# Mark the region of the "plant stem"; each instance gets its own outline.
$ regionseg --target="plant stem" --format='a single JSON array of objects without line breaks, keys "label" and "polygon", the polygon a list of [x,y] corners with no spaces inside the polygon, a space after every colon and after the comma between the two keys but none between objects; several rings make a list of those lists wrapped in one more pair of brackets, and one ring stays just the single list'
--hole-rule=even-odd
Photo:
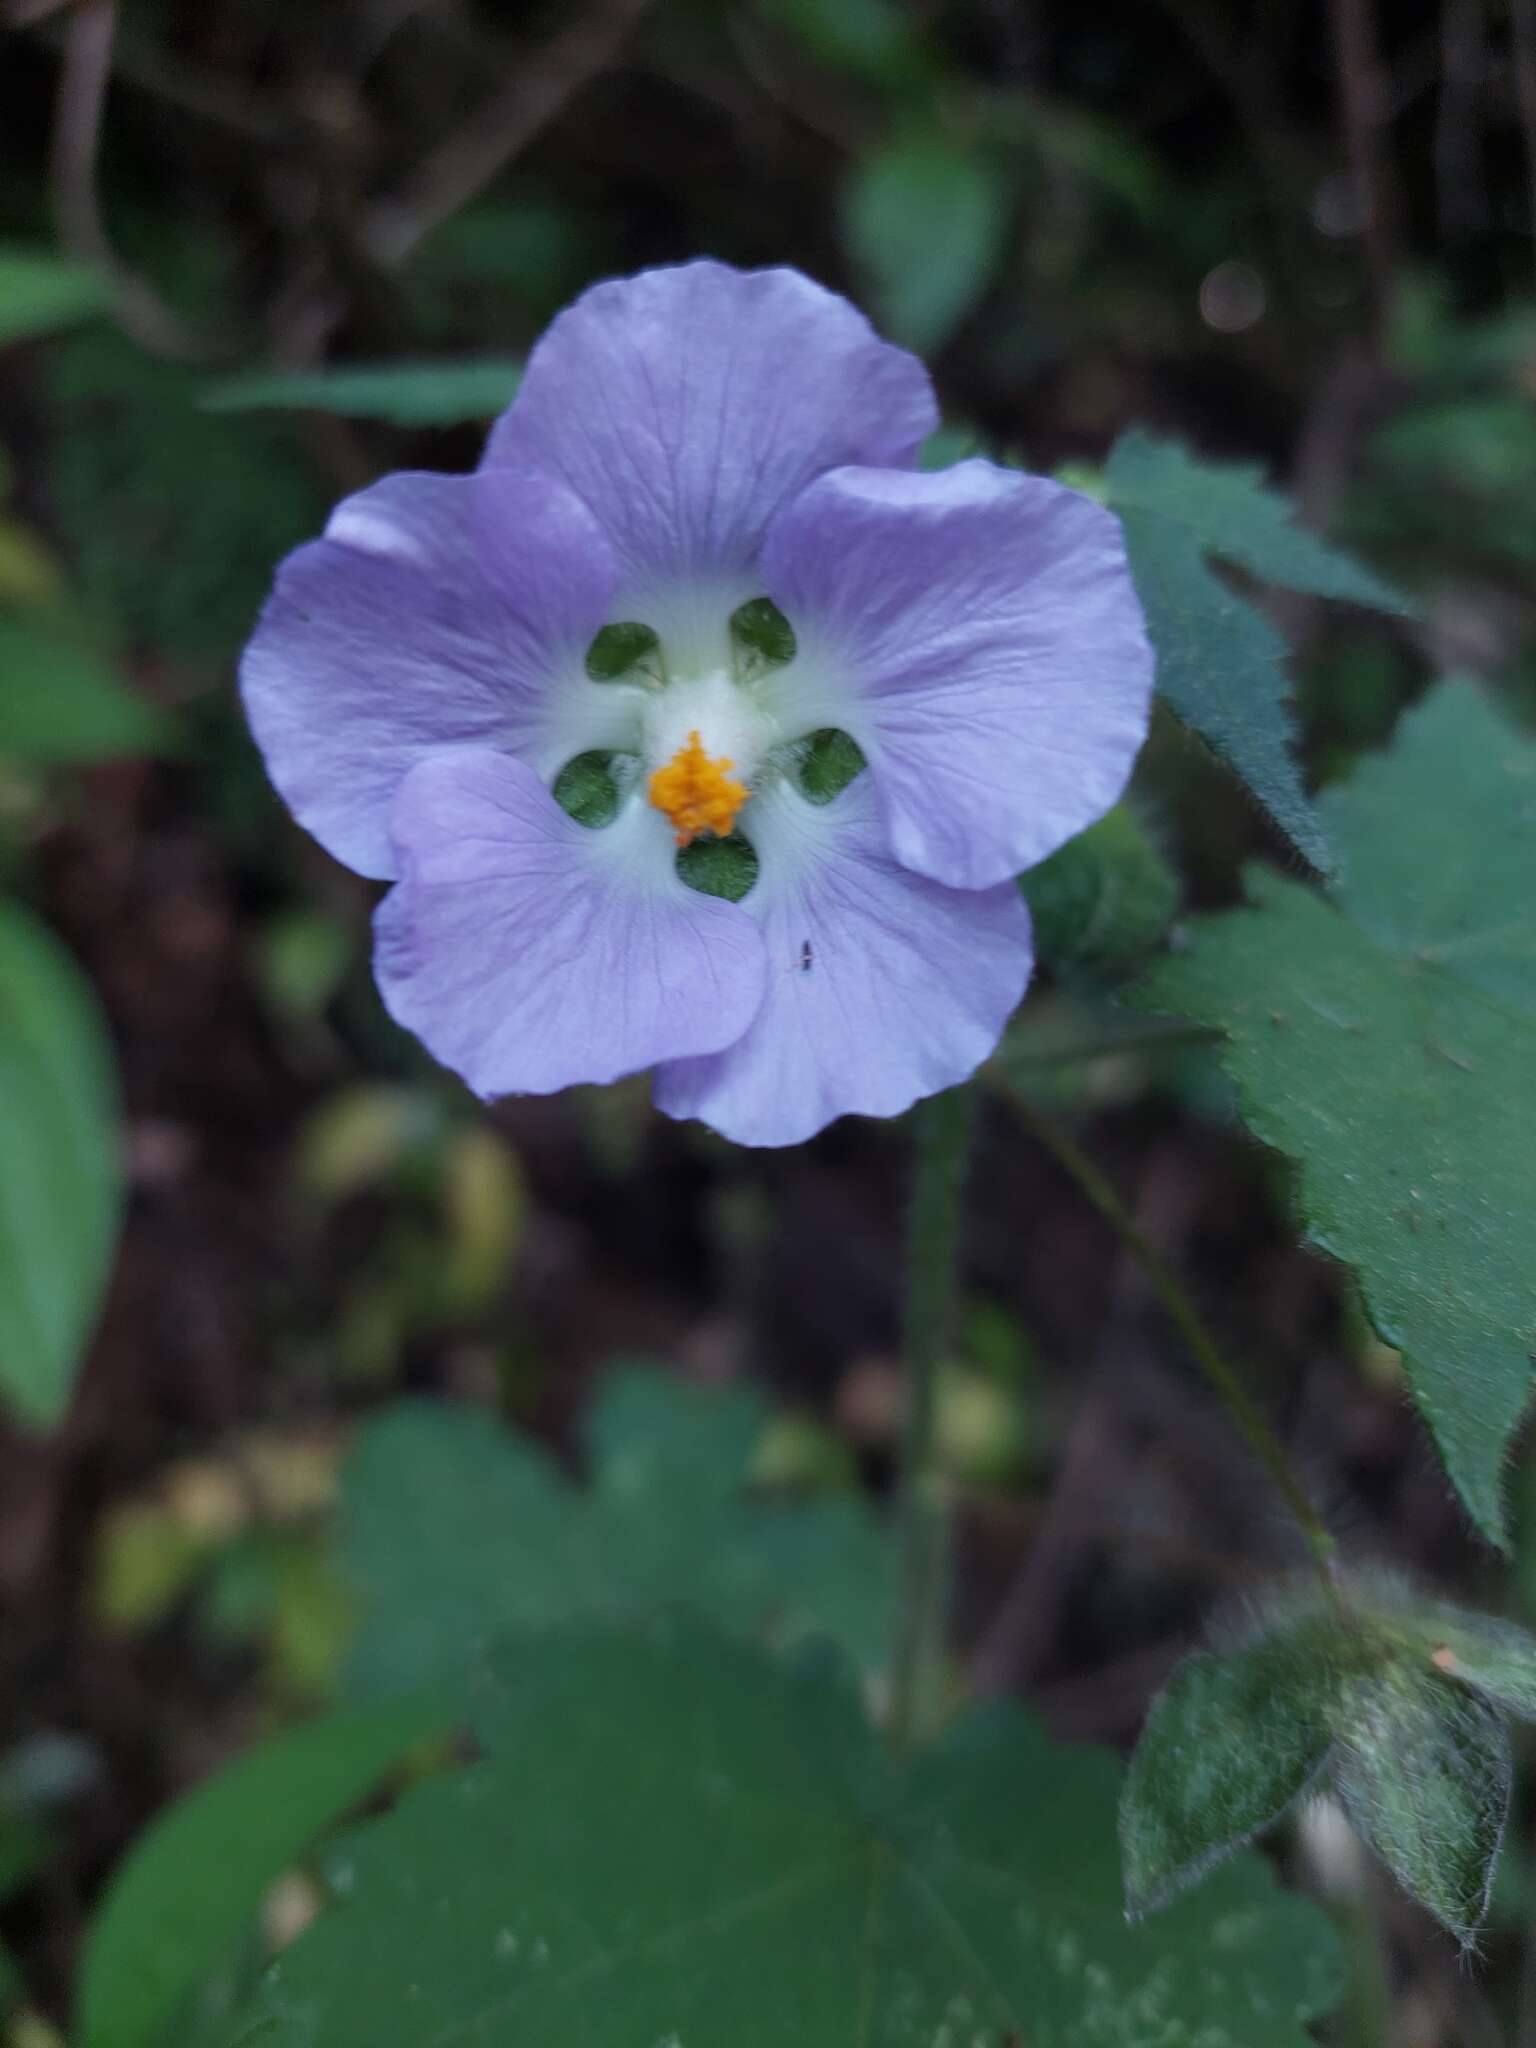
[{"label": "plant stem", "polygon": [[927,1720],[943,1638],[947,1521],[941,1483],[933,1465],[938,1374],[950,1341],[956,1292],[962,1198],[973,1113],[972,1091],[967,1085],[927,1099],[914,1111],[915,1162],[908,1235],[903,1353],[905,1407],[900,1479],[901,1598],[893,1660],[890,1729],[898,1749],[912,1746]]},{"label": "plant stem", "polygon": [[1332,1536],[1298,1480],[1284,1448],[1233,1368],[1226,1362],[1184,1288],[1137,1225],[1105,1175],[1072,1139],[1041,1117],[1020,1094],[1012,1094],[1013,1104],[1028,1128],[1073,1179],[1090,1202],[1111,1225],[1141,1267],[1160,1302],[1175,1323],[1206,1380],[1283,1499],[1300,1528],[1331,1598],[1339,1597],[1332,1567],[1336,1547]]}]

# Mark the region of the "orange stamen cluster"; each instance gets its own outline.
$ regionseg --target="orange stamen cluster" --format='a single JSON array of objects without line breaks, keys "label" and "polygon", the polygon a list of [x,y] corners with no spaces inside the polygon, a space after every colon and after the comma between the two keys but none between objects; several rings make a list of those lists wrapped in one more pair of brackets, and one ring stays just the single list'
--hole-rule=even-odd
[{"label": "orange stamen cluster", "polygon": [[695,729],[670,761],[650,775],[647,786],[648,800],[672,822],[678,847],[689,845],[703,831],[724,837],[733,830],[738,814],[751,793],[747,785],[728,774],[734,764],[730,758],[711,758],[704,749],[700,733]]}]

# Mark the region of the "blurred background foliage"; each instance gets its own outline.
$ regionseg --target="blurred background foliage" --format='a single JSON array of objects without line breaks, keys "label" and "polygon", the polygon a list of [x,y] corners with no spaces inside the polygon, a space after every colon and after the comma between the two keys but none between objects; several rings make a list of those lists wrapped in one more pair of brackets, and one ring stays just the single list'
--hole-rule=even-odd
[{"label": "blurred background foliage", "polygon": [[[378,1691],[437,1655],[431,1618],[450,1596],[480,1625],[681,1591],[775,1637],[817,1625],[872,1658],[890,1582],[876,1511],[900,1417],[895,1347],[899,1131],[842,1125],[796,1156],[748,1155],[652,1117],[640,1084],[481,1113],[384,1019],[367,974],[368,893],[287,823],[242,728],[232,667],[279,555],[317,528],[334,498],[390,466],[467,467],[540,327],[593,278],[697,254],[800,265],[933,362],[947,417],[937,461],[977,448],[1100,489],[1108,449],[1128,423],[1267,470],[1322,529],[1414,596],[1415,617],[1371,617],[1291,593],[1262,599],[1289,644],[1310,778],[1336,780],[1440,671],[1482,676],[1528,728],[1536,712],[1536,39],[1529,0],[670,0],[11,1],[0,62],[0,1281],[0,2008],[31,2045],[67,2014],[82,1929],[106,1869],[171,1792],[305,1705]],[[1169,722],[1156,730],[1128,805],[1033,884],[1046,971],[987,1096],[964,1331],[943,1392],[944,1453],[962,1502],[956,1645],[982,1689],[1024,1692],[1060,1736],[1124,1742],[1204,1615],[1290,1555],[1133,1269],[1011,1116],[1004,1084],[1078,1123],[1150,1235],[1245,1346],[1320,1495],[1359,1548],[1536,1619],[1536,1468],[1515,1473],[1526,1539],[1503,1577],[1472,1543],[1347,1285],[1291,1242],[1282,1169],[1242,1139],[1199,1034],[1108,1014],[1108,992],[1160,943],[1181,906],[1233,901],[1247,857],[1295,859],[1222,768]],[[1480,1980],[1321,1827],[1291,1854],[1353,1932],[1360,1968],[1338,2042],[1531,2040],[1533,2026],[1533,1837],[1521,1821]],[[668,1372],[612,1364],[639,1345]]]}]

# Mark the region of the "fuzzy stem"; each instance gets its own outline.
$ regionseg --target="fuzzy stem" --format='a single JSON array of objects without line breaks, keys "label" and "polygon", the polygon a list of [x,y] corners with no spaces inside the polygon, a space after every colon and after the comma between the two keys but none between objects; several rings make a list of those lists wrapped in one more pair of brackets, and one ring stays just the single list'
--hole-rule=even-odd
[{"label": "fuzzy stem", "polygon": [[1226,1362],[1186,1291],[1139,1228],[1102,1171],[1072,1139],[1038,1114],[1017,1092],[1011,1098],[1023,1121],[1120,1237],[1145,1274],[1153,1290],[1182,1335],[1201,1372],[1297,1522],[1331,1598],[1339,1597],[1334,1571],[1335,1541],[1293,1470],[1286,1451],[1234,1369]]},{"label": "fuzzy stem", "polygon": [[943,1638],[947,1519],[941,1481],[934,1468],[937,1380],[950,1340],[956,1294],[962,1198],[973,1113],[971,1090],[967,1085],[923,1101],[914,1113],[915,1161],[909,1225],[903,1350],[905,1411],[900,1480],[901,1597],[893,1659],[890,1728],[898,1749],[911,1746],[928,1720]]}]

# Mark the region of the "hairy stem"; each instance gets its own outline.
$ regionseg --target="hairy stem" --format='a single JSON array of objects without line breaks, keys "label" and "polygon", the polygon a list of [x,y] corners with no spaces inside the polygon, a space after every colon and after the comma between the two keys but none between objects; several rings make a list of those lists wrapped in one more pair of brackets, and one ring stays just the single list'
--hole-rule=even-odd
[{"label": "hairy stem", "polygon": [[903,1352],[905,1412],[900,1482],[901,1598],[893,1663],[890,1726],[897,1747],[909,1747],[927,1724],[943,1639],[947,1520],[941,1485],[934,1467],[937,1378],[950,1341],[956,1293],[962,1199],[973,1112],[971,1089],[965,1086],[923,1101],[914,1113],[915,1161],[908,1238]]},{"label": "hairy stem", "polygon": [[1227,1363],[1187,1293],[1136,1223],[1105,1175],[1071,1138],[1043,1118],[1021,1095],[1011,1097],[1023,1121],[1111,1226],[1145,1273],[1149,1284],[1178,1329],[1203,1376],[1274,1485],[1299,1526],[1331,1597],[1338,1597],[1333,1571],[1334,1540],[1293,1470],[1286,1451],[1234,1369]]}]

